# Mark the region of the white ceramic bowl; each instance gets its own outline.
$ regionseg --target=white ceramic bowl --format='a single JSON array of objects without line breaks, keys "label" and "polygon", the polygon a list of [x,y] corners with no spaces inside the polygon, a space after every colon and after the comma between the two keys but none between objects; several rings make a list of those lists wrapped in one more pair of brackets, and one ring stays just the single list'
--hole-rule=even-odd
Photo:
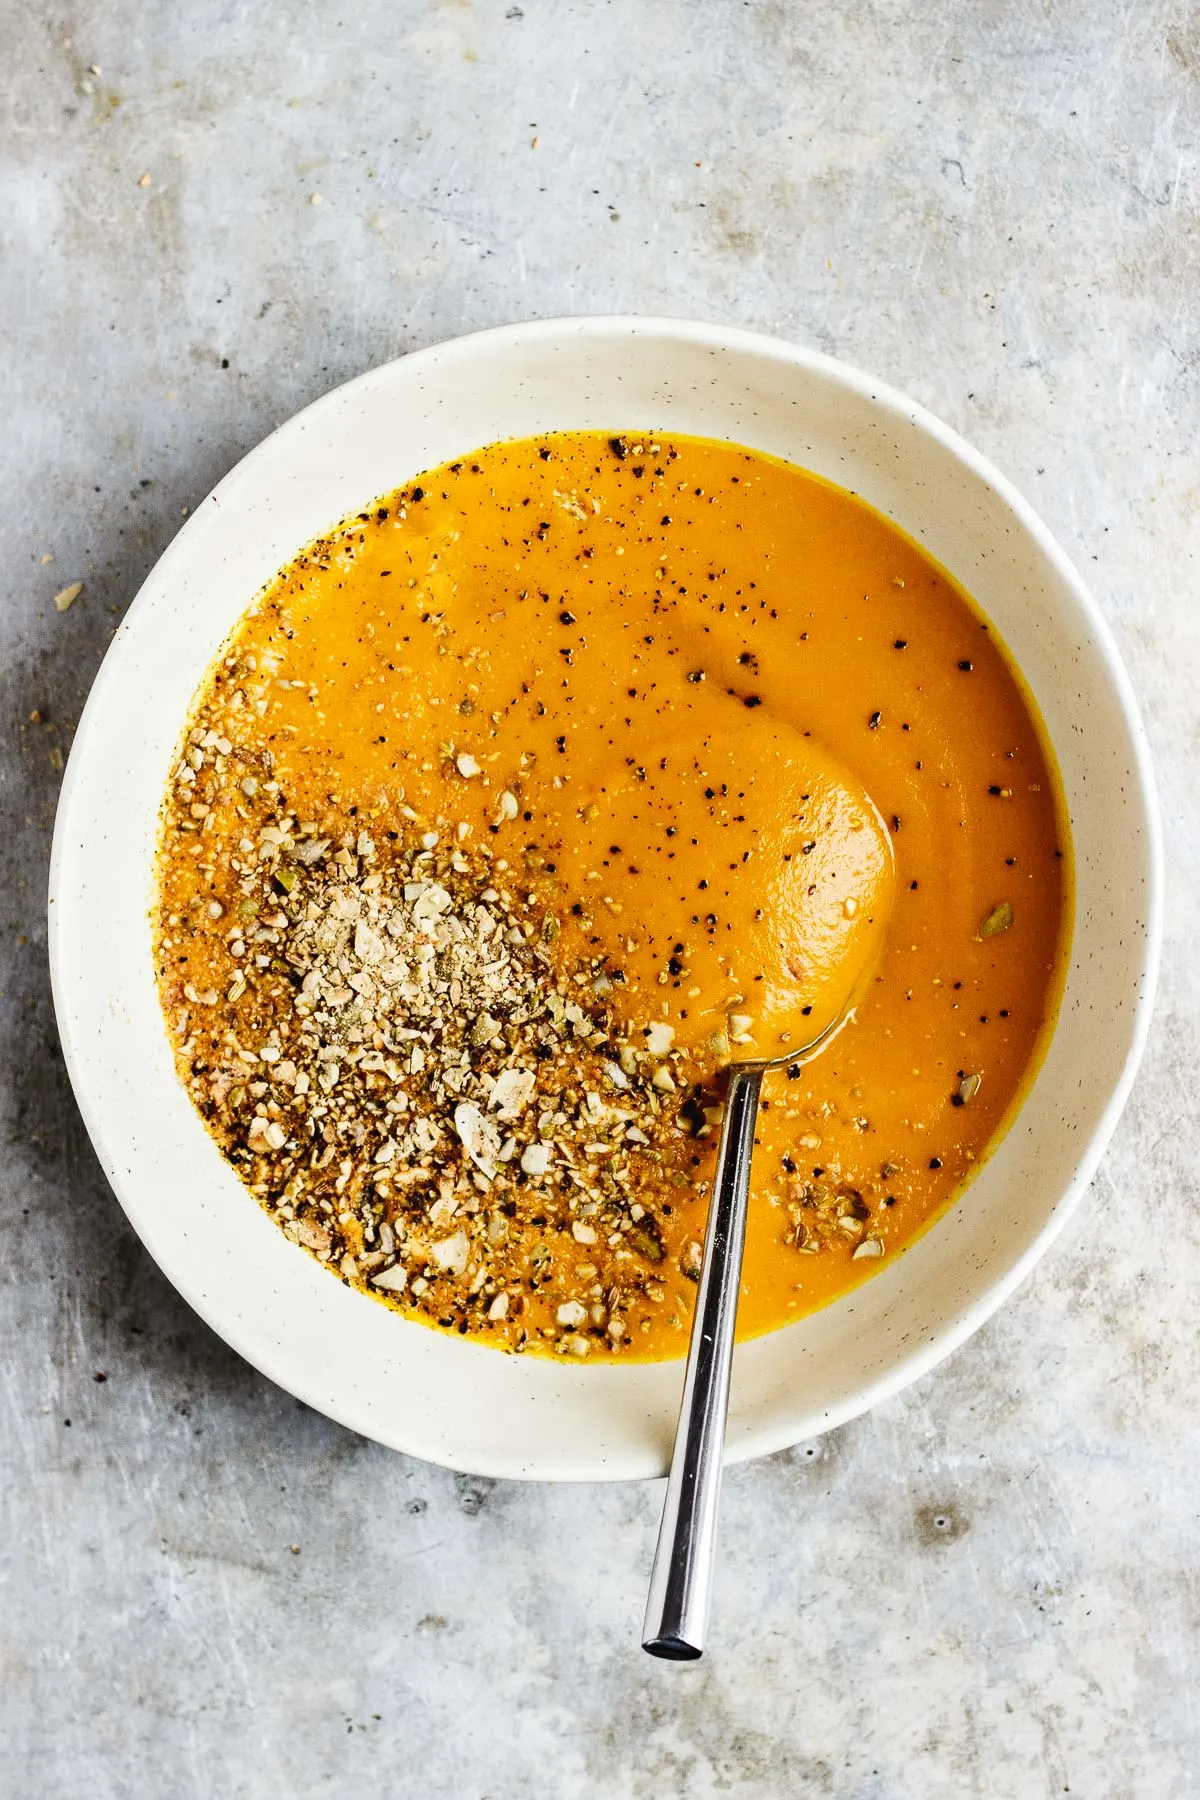
[{"label": "white ceramic bowl", "polygon": [[155,990],[149,921],[157,811],[186,711],[210,660],[255,592],[309,539],[423,470],[494,440],[565,428],[692,433],[731,440],[779,455],[858,492],[920,541],[960,579],[1004,637],[1040,707],[1059,760],[1074,832],[1078,901],[1072,957],[1059,1021],[1040,1073],[1002,1144],[954,1207],[915,1246],[847,1298],[736,1352],[728,1447],[734,1461],[787,1446],[854,1416],[933,1367],[991,1314],[1049,1245],[1091,1178],[1127,1093],[1148,1026],[1160,930],[1160,852],[1147,750],[1128,682],[1096,606],[1049,532],[1008,483],[960,438],[898,393],[831,359],[725,327],[632,318],[555,321],[492,331],[413,354],[336,390],[275,432],[221,483],[164,554],[126,616],[97,678],[75,739],[59,808],[51,875],[50,944],[56,1010],[71,1080],[96,1149],[132,1224],[161,1268],[211,1326],[253,1364],[310,1405],[379,1441],[451,1467],[502,1477],[577,1479],[655,1476],[665,1469],[679,1398],[683,1364],[589,1366],[502,1354],[413,1324],[342,1284],[281,1234],[223,1161],[176,1077]]}]

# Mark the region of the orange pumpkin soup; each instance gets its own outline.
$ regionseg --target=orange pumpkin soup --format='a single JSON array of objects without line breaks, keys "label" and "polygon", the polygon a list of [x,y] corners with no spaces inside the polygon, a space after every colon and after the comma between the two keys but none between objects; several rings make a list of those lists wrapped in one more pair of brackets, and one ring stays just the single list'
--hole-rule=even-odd
[{"label": "orange pumpkin soup", "polygon": [[161,997],[181,1076],[227,1158],[288,1235],[348,1281],[414,1317],[509,1348],[585,1357],[669,1357],[684,1351],[721,1112],[722,1072],[732,1058],[796,1052],[855,995],[854,1015],[819,1057],[768,1076],[760,1114],[739,1331],[755,1335],[830,1300],[895,1255],[943,1209],[992,1144],[1037,1059],[1057,997],[1070,908],[1066,825],[1037,719],[995,636],[952,580],[897,529],[849,493],[769,457],[712,441],[575,433],[496,445],[425,475],[306,548],[241,620],[198,695],[164,805],[155,924]]}]

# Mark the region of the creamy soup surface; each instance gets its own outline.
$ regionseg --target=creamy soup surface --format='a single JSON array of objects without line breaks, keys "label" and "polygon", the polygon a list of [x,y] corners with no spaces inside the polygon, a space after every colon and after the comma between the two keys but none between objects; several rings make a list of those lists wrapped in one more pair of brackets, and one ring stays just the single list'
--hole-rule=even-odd
[{"label": "creamy soup surface", "polygon": [[738,1057],[791,1055],[851,1004],[849,1020],[819,1055],[768,1075],[759,1123],[739,1331],[751,1336],[795,1319],[881,1268],[938,1215],[986,1153],[1036,1065],[1058,997],[1069,918],[1069,845],[1055,777],[1031,707],[992,632],[946,573],[866,504],[810,474],[734,445],[682,438],[580,433],[497,444],[423,476],[305,548],[248,609],[198,694],[164,803],[155,926],[161,998],[181,1077],[226,1157],[284,1231],[344,1281],[427,1323],[514,1350],[600,1359],[678,1357],[686,1347],[728,1063]]}]

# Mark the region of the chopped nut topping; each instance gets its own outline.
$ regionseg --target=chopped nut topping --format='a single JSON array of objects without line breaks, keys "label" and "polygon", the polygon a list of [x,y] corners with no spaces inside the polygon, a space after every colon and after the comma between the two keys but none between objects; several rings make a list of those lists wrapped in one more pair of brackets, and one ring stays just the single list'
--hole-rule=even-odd
[{"label": "chopped nut topping", "polygon": [[984,941],[1011,928],[1014,921],[1014,915],[1011,903],[1004,901],[995,906],[981,922],[976,933],[978,941]]},{"label": "chopped nut topping", "polygon": [[[235,788],[242,808],[232,899],[209,899],[188,916],[208,948],[205,976],[173,977],[168,931],[159,946],[182,1070],[194,1099],[235,1168],[289,1235],[350,1281],[438,1322],[487,1333],[518,1350],[530,1341],[575,1357],[627,1348],[645,1305],[647,1269],[664,1259],[657,1210],[666,1195],[701,1201],[707,1183],[692,1173],[691,1128],[673,1104],[688,1088],[670,1027],[657,1021],[625,1034],[609,1007],[613,984],[598,966],[564,971],[554,965],[552,915],[536,920],[506,887],[498,861],[418,830],[369,832],[342,835],[318,821],[302,822],[275,805],[269,781],[239,771]],[[242,761],[231,739],[202,730],[180,763],[166,828],[188,839],[215,817],[220,792],[198,801],[195,783],[214,756]],[[591,1308],[561,1287],[580,1278],[572,1258],[555,1256],[555,1235],[604,1257],[599,1300]],[[184,968],[201,968],[193,939]]]}]

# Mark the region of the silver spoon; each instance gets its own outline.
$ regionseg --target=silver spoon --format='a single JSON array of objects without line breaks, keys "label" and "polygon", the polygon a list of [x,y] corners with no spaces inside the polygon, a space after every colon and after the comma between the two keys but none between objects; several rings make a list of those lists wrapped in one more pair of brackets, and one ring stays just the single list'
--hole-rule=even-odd
[{"label": "silver spoon", "polygon": [[770,1069],[806,1062],[823,1048],[855,1014],[852,1005],[801,1049],[771,1059],[734,1063],[730,1070],[680,1413],[644,1621],[643,1648],[652,1655],[671,1660],[695,1660],[703,1653],[710,1606],[730,1381],[746,1223],[754,1133],[763,1076]]}]

